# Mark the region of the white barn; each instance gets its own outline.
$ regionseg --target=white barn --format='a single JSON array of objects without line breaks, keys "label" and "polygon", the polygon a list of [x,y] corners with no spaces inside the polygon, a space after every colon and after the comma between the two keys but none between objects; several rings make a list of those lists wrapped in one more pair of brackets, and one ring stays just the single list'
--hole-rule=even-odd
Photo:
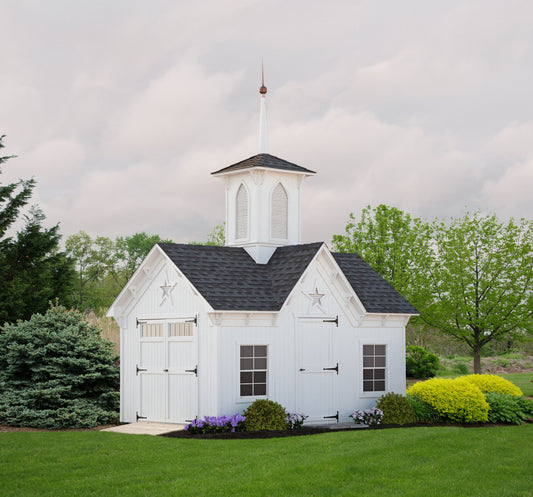
[{"label": "white barn", "polygon": [[[405,328],[410,317],[418,312],[356,254],[331,253],[325,243],[300,244],[300,199],[302,180],[315,172],[265,153],[265,129],[261,128],[260,154],[212,173],[226,182],[226,247],[174,244],[159,244],[154,247],[112,305],[108,314],[116,319],[121,329],[121,422],[144,420],[181,423],[206,415],[214,416],[242,412],[255,399],[268,398],[280,403],[289,411],[308,414],[307,424],[347,421],[353,409],[371,407],[384,392],[405,393]],[[266,89],[262,86],[261,98],[262,122]]]}]

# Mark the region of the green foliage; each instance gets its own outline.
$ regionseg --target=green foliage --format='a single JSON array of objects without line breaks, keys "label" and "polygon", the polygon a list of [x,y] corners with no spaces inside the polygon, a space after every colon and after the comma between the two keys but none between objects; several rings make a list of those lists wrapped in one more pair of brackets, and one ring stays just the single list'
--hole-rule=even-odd
[{"label": "green foliage", "polygon": [[487,422],[489,406],[485,399],[484,395],[478,387],[464,379],[464,377],[453,379],[435,378],[414,384],[408,390],[409,395],[415,395],[438,411],[442,419],[462,423],[479,423]]},{"label": "green foliage", "polygon": [[376,407],[383,412],[382,424],[394,424],[401,425],[411,423],[414,421],[413,409],[407,399],[402,395],[391,392],[389,392],[380,397],[377,402]]},{"label": "green foliage", "polygon": [[407,394],[406,398],[410,405],[413,413],[414,421],[418,423],[436,423],[440,421],[440,415],[438,411],[430,405],[418,397],[419,396]]},{"label": "green foliage", "polygon": [[490,392],[485,394],[486,399],[490,407],[488,414],[488,421],[492,423],[497,423],[520,424],[528,417],[522,410],[520,405],[517,401],[518,397],[504,393]]},{"label": "green foliage", "polygon": [[475,374],[464,376],[463,379],[477,386],[483,393],[501,393],[516,396],[521,396],[523,395],[522,391],[518,387],[508,380],[496,375],[482,374]]},{"label": "green foliage", "polygon": [[97,311],[110,305],[143,260],[156,243],[172,241],[161,239],[159,235],[149,235],[143,232],[125,237],[117,237],[115,241],[103,236],[92,237],[82,230],[75,234],[68,237],[65,244],[67,252],[76,263],[76,274],[74,282],[74,300],[78,309]]},{"label": "green foliage", "polygon": [[464,363],[455,363],[452,367],[452,373],[462,375],[467,375],[469,372],[467,365]]},{"label": "green foliage", "polygon": [[415,219],[394,208],[380,206],[372,211],[368,207],[363,210],[360,222],[356,223],[351,213],[344,236],[334,235],[333,248],[346,252],[357,252],[420,311],[420,321],[448,336],[469,346],[474,356],[474,372],[481,373],[481,350],[491,341],[524,340],[532,330],[531,310],[533,306],[533,221],[525,220],[500,222],[495,215],[469,214],[445,222],[437,220],[432,223]]},{"label": "green foliage", "polygon": [[[42,226],[45,216],[38,207],[32,207],[24,218],[25,224],[17,233],[10,237],[6,236],[6,231],[14,225],[30,198],[36,182],[32,179],[0,186],[0,323],[13,322],[19,319],[28,319],[33,313],[46,311],[50,300],[56,299],[69,306],[71,293],[71,281],[73,273],[73,265],[64,253],[59,250],[60,235],[58,225],[48,229]],[[13,156],[0,157],[0,164],[4,163]],[[1,136],[0,141],[0,148],[3,147]]]},{"label": "green foliage", "polygon": [[406,372],[407,376],[418,378],[430,378],[435,376],[440,366],[440,362],[438,356],[427,351],[423,347],[417,346],[407,346],[406,351]]},{"label": "green foliage", "polygon": [[528,418],[533,418],[533,401],[529,399],[522,396],[523,397],[514,397],[515,402],[517,403],[521,410],[525,415]]},{"label": "green foliage", "polygon": [[117,365],[117,357],[113,352],[111,343],[102,339],[99,329],[89,324],[80,313],[56,305],[51,307],[44,315],[36,314],[29,320],[6,325],[0,334],[0,424],[45,428],[88,427],[117,421],[119,373]]},{"label": "green foliage", "polygon": [[206,242],[190,242],[190,244],[195,245],[218,246],[225,246],[225,222],[222,223],[217,225],[213,229],[208,235],[208,238]]},{"label": "green foliage", "polygon": [[251,404],[244,412],[243,415],[246,419],[246,431],[273,430],[282,430],[287,429],[287,413],[281,405],[271,400],[265,399],[258,399]]}]

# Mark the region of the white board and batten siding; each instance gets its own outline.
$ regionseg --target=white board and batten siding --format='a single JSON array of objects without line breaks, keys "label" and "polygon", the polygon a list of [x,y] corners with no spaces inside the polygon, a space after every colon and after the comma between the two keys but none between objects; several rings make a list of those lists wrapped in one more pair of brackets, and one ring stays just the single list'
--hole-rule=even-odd
[{"label": "white board and batten siding", "polygon": [[[217,328],[218,344],[218,414],[230,414],[243,411],[256,398],[269,398],[278,402],[291,412],[302,412],[309,416],[308,423],[335,422],[337,413],[339,421],[349,421],[348,415],[355,409],[362,409],[375,405],[376,400],[387,390],[405,395],[405,316],[367,315],[361,306],[359,316],[355,316],[358,306],[351,300],[339,298],[339,281],[325,276],[330,262],[325,254],[312,263],[282,309],[278,314],[257,313],[225,315]],[[267,396],[240,396],[240,346],[265,345],[268,351]],[[363,384],[363,351],[365,345],[384,346],[377,349],[385,355],[376,359],[385,363],[384,391],[365,391]],[[347,306],[356,307],[348,313]]]}]

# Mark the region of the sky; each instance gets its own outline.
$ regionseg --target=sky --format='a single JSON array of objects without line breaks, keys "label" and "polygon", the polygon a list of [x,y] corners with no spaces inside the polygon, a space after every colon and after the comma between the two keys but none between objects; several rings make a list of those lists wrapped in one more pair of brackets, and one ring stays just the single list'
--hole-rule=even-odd
[{"label": "sky", "polygon": [[358,217],[365,206],[385,204],[426,219],[460,217],[466,210],[497,214],[501,218],[533,218],[533,1],[499,1],[293,0],[275,1],[99,0],[0,0],[0,45],[3,49],[0,82],[0,135],[5,135],[3,154],[17,155],[3,166],[0,184],[33,176],[38,183],[31,201],[44,211],[49,226],[59,223],[64,237],[81,231],[113,238],[143,231],[179,242],[203,241],[215,225],[224,221],[224,181],[209,174],[258,153],[261,65],[264,61],[270,154],[318,172],[302,184],[302,242],[330,241],[333,234],[343,234],[350,211]]}]

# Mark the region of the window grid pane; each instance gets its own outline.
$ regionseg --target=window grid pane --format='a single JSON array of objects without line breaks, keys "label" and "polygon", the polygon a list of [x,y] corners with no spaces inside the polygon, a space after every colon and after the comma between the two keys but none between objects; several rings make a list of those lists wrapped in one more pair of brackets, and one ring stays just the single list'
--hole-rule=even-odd
[{"label": "window grid pane", "polygon": [[178,323],[170,323],[169,330],[169,337],[193,337],[193,322],[180,322]]},{"label": "window grid pane", "polygon": [[146,338],[152,338],[163,337],[163,323],[141,323],[141,337]]},{"label": "window grid pane", "polygon": [[240,396],[262,396],[267,394],[267,346],[262,345],[252,346],[240,346]]},{"label": "window grid pane", "polygon": [[381,391],[385,391],[386,387],[386,345],[363,345],[363,392]]}]

